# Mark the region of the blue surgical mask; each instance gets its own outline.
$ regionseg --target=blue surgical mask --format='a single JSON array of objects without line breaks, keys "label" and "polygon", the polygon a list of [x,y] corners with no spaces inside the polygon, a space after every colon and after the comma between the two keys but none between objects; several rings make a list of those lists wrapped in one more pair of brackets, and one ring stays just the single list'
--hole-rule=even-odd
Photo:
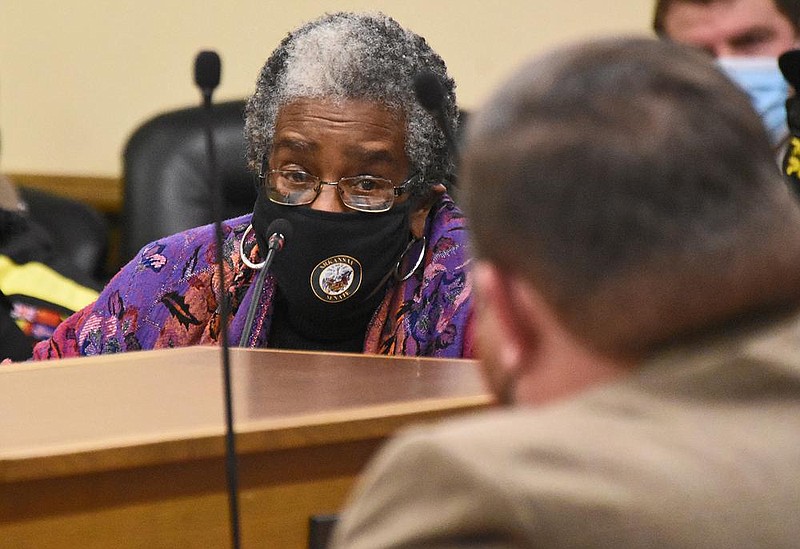
[{"label": "blue surgical mask", "polygon": [[761,118],[774,145],[779,144],[786,136],[788,132],[787,119],[785,104],[789,91],[789,85],[785,80],[779,68],[777,59],[769,57],[723,57],[716,60],[723,71],[749,95],[753,106]]}]

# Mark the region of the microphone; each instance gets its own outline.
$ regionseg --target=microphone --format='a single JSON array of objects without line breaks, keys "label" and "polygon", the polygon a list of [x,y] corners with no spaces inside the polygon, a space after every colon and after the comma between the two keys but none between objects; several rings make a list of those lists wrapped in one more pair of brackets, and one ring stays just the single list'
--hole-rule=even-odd
[{"label": "microphone", "polygon": [[267,232],[270,236],[268,240],[268,253],[264,270],[267,270],[270,266],[273,258],[275,254],[283,249],[287,239],[291,238],[293,232],[293,228],[290,222],[283,218],[278,218],[271,222],[268,227]]},{"label": "microphone", "polygon": [[194,70],[194,82],[200,89],[203,97],[204,125],[208,167],[208,187],[211,194],[212,215],[214,220],[217,273],[217,294],[219,302],[219,329],[221,344],[223,377],[224,381],[224,401],[226,424],[226,474],[227,478],[232,547],[236,549],[240,548],[240,536],[238,496],[238,472],[233,421],[232,389],[228,332],[229,303],[225,289],[224,278],[225,267],[223,255],[222,205],[223,201],[221,185],[218,184],[218,174],[213,134],[212,104],[211,100],[213,92],[220,82],[221,66],[219,55],[213,51],[202,51],[195,57]]},{"label": "microphone", "polygon": [[194,77],[195,83],[200,89],[203,95],[204,100],[204,104],[210,103],[212,94],[214,90],[220,83],[221,71],[221,61],[219,55],[214,51],[200,51],[196,57],[194,68]]},{"label": "microphone", "polygon": [[253,297],[250,303],[244,325],[239,342],[239,347],[247,347],[251,333],[256,311],[266,276],[277,253],[285,247],[287,239],[291,239],[293,231],[293,227],[289,221],[283,218],[279,218],[272,221],[268,227],[266,233],[270,235],[267,242],[267,254],[262,265],[254,286]]},{"label": "microphone", "polygon": [[438,76],[430,71],[426,70],[417,74],[414,80],[414,91],[417,99],[421,106],[433,116],[444,135],[447,147],[453,161],[454,165],[458,165],[458,152],[456,142],[451,128],[447,122],[445,111],[446,103],[446,91],[443,84]]},{"label": "microphone", "polygon": [[800,99],[797,95],[800,90],[800,50],[791,50],[782,54],[778,59],[779,67],[785,79],[795,89],[795,95],[786,99],[787,123],[790,134],[787,149],[782,159],[781,168],[783,173],[789,184],[796,193],[800,194]]}]

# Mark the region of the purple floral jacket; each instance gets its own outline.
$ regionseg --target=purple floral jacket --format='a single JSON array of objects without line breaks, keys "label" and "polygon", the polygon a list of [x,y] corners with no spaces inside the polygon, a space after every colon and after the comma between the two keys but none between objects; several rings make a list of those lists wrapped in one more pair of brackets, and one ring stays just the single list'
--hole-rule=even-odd
[{"label": "purple floral jacket", "polygon": [[[111,280],[95,302],[68,318],[59,325],[50,339],[39,343],[34,350],[34,359],[42,359],[103,354],[145,349],[219,344],[219,315],[217,310],[214,230],[213,224],[185,231],[149,244]],[[364,353],[458,358],[473,357],[472,298],[468,272],[469,257],[464,216],[446,194],[432,208],[426,227],[427,247],[422,268],[405,282],[393,282],[368,326],[364,347]],[[254,296],[255,272],[244,265],[239,256],[239,242],[250,222],[251,214],[224,222],[225,284],[232,304],[229,322],[229,342],[239,342],[250,301],[259,299],[258,307],[249,342],[249,347],[267,347],[275,283],[268,274],[261,296]]]}]

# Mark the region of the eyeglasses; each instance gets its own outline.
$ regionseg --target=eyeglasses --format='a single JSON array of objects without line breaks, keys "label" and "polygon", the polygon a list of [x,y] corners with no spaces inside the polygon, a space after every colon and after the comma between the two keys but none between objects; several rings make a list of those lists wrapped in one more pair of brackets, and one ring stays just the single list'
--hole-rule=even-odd
[{"label": "eyeglasses", "polygon": [[323,185],[331,185],[336,187],[344,205],[351,209],[363,212],[376,213],[388,211],[392,206],[396,197],[406,192],[406,187],[417,178],[417,174],[412,176],[399,186],[395,186],[391,180],[367,175],[348,177],[344,177],[336,181],[328,182],[306,172],[297,170],[271,170],[262,177],[266,183],[269,198],[272,202],[289,206],[296,206],[310,204],[316,199]]}]

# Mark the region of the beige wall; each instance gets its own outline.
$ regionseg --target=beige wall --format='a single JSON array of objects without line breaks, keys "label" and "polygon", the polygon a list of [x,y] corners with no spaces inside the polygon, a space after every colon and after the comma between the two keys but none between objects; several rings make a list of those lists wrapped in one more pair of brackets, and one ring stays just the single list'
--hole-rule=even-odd
[{"label": "beige wall", "polygon": [[458,85],[459,101],[463,107],[475,108],[506,73],[527,56],[560,42],[586,36],[623,32],[647,33],[652,2],[648,0],[395,0],[349,1],[301,0],[218,0],[0,0],[0,128],[3,140],[0,168],[8,172],[111,176],[120,175],[120,154],[127,136],[143,120],[166,109],[198,103],[199,97],[192,80],[192,63],[197,50],[215,48],[223,58],[223,78],[216,99],[244,97],[250,93],[262,63],[281,38],[293,27],[323,12],[344,9],[380,9],[427,38],[444,57]]}]

